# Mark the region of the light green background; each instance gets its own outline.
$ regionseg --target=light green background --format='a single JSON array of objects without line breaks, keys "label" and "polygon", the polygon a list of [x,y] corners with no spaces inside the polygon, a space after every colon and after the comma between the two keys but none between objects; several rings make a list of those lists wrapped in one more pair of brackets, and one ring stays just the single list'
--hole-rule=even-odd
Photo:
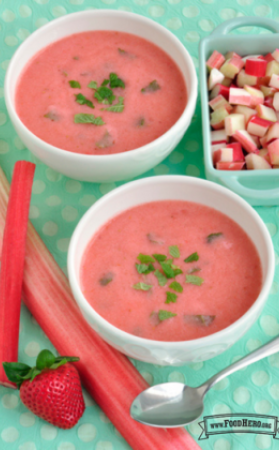
[{"label": "light green background", "polygon": [[[12,55],[20,43],[32,32],[46,23],[65,14],[91,8],[109,8],[130,11],[150,17],[170,30],[178,37],[191,53],[196,67],[198,67],[198,44],[200,39],[208,34],[222,21],[242,15],[254,15],[270,17],[279,20],[279,1],[255,0],[190,0],[0,0],[0,163],[10,180],[14,162],[19,159],[26,159],[37,163],[30,216],[35,227],[61,267],[65,270],[68,242],[77,222],[94,201],[121,183],[99,184],[83,183],[69,179],[48,168],[33,157],[18,138],[9,120],[3,97],[3,89],[5,73]],[[65,431],[53,427],[32,415],[19,401],[18,392],[0,387],[0,450],[122,450],[130,448],[91,398],[85,393],[87,408],[78,425],[71,430]],[[279,416],[279,353],[237,373],[224,380],[209,393],[206,399],[205,415],[228,413],[258,413]],[[191,385],[198,385],[222,368],[279,334],[278,268],[271,292],[263,313],[258,321],[240,341],[224,354],[210,361],[180,368],[162,368],[134,361],[135,366],[151,384],[167,381],[185,381]],[[185,137],[173,153],[161,164],[144,175],[179,174],[204,177],[202,148],[200,101],[198,100],[195,116]],[[209,450],[277,449],[279,444],[267,435],[239,434],[233,435],[214,436],[200,443],[202,449]],[[24,306],[22,311],[19,354],[20,360],[32,365],[40,349],[52,346]],[[258,207],[256,209],[266,224],[273,240],[278,265],[279,235],[278,231],[279,217],[279,207]],[[201,430],[195,422],[187,428],[197,441]],[[246,29],[249,33],[265,32],[264,30]]]}]

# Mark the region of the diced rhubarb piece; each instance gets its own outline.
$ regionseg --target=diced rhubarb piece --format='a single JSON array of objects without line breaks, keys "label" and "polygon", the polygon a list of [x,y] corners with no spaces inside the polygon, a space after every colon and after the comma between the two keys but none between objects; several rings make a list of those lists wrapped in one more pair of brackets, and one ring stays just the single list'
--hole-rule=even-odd
[{"label": "diced rhubarb piece", "polygon": [[223,107],[229,112],[232,110],[232,107],[228,102],[222,95],[219,95],[213,99],[209,102],[209,106],[215,111],[215,110],[220,108]]},{"label": "diced rhubarb piece", "polygon": [[270,159],[272,165],[279,165],[279,139],[276,139],[267,146],[268,151]]},{"label": "diced rhubarb piece", "polygon": [[267,133],[266,135],[260,138],[259,137],[260,145],[265,148],[268,142],[267,137]]},{"label": "diced rhubarb piece", "polygon": [[259,104],[263,104],[264,102],[264,95],[261,90],[255,88],[247,85],[245,85],[244,88],[251,96],[251,100],[250,105],[251,107],[255,106]]},{"label": "diced rhubarb piece", "polygon": [[4,234],[1,261],[0,284],[0,384],[9,387],[17,387],[9,381],[3,368],[3,362],[18,362],[18,348],[20,316],[21,299],[25,254],[25,248],[29,209],[35,165],[25,161],[19,161],[15,164],[9,199]]},{"label": "diced rhubarb piece", "polygon": [[224,76],[232,79],[238,74],[243,67],[245,63],[241,58],[237,58],[233,57],[225,61],[225,63],[221,66],[220,71]]},{"label": "diced rhubarb piece", "polygon": [[245,130],[237,130],[234,135],[234,137],[242,146],[247,152],[252,153],[259,153],[259,151],[257,145],[254,138]]},{"label": "diced rhubarb piece", "polygon": [[247,58],[246,60],[245,69],[245,73],[252,76],[259,77],[264,77],[266,73],[267,63],[267,61],[262,59],[256,58]]},{"label": "diced rhubarb piece", "polygon": [[273,97],[266,97],[264,101],[264,106],[265,106],[275,109],[273,104],[274,100],[273,102]]},{"label": "diced rhubarb piece", "polygon": [[274,88],[278,90],[279,90],[279,76],[276,74],[272,74],[269,82],[269,86]]},{"label": "diced rhubarb piece", "polygon": [[273,53],[269,53],[265,55],[264,58],[267,62],[273,61],[274,59],[273,55],[271,54]]},{"label": "diced rhubarb piece", "polygon": [[230,77],[225,77],[221,83],[223,85],[227,87],[231,87],[230,86],[232,83],[232,79],[228,78]]},{"label": "diced rhubarb piece", "polygon": [[275,88],[263,85],[262,86],[261,84],[260,89],[263,93],[265,98],[266,97],[273,97],[276,92],[277,92]]},{"label": "diced rhubarb piece", "polygon": [[223,142],[227,142],[228,140],[228,138],[226,134],[225,129],[219,129],[221,130],[211,131],[211,143],[213,144],[217,144]]},{"label": "diced rhubarb piece", "polygon": [[224,122],[226,117],[230,115],[229,114],[225,107],[222,107],[211,113],[211,117],[210,124],[212,127],[212,128],[216,130],[224,128],[225,122]]},{"label": "diced rhubarb piece", "polygon": [[243,57],[242,56],[242,60],[246,63],[247,60],[250,59],[256,59],[262,56],[258,54],[250,54],[248,55],[247,55]]},{"label": "diced rhubarb piece", "polygon": [[207,59],[206,65],[209,71],[210,71],[214,68],[218,69],[222,66],[225,61],[225,57],[220,53],[218,51],[214,50],[212,54],[208,60]]},{"label": "diced rhubarb piece", "polygon": [[257,104],[256,109],[258,116],[264,119],[272,122],[276,122],[277,121],[277,117],[275,113],[274,109],[271,108],[264,105],[258,105]]},{"label": "diced rhubarb piece", "polygon": [[210,94],[210,99],[214,99],[215,98],[219,95],[222,95],[227,101],[229,97],[229,87],[223,85],[219,83],[213,88]]},{"label": "diced rhubarb piece", "polygon": [[233,150],[234,149],[225,147],[226,148],[221,148],[217,150],[213,153],[213,164],[215,165],[219,162],[233,162]]},{"label": "diced rhubarb piece", "polygon": [[249,106],[251,102],[251,95],[244,89],[238,88],[234,88],[230,87],[229,96],[229,103],[232,104]]},{"label": "diced rhubarb piece", "polygon": [[271,126],[273,122],[268,121],[257,116],[252,116],[248,124],[247,129],[248,133],[252,135],[257,135],[255,136],[263,137],[266,133],[269,127]]},{"label": "diced rhubarb piece", "polygon": [[217,144],[211,145],[211,150],[212,156],[216,150],[218,150],[225,145],[224,141],[223,143],[219,143]]},{"label": "diced rhubarb piece", "polygon": [[242,170],[244,166],[245,162],[220,162],[216,164],[216,169],[219,170]]},{"label": "diced rhubarb piece", "polygon": [[233,149],[233,161],[237,162],[242,161],[244,161],[244,156],[242,148],[240,143],[238,142],[232,142],[228,144],[227,143],[227,147]]},{"label": "diced rhubarb piece", "polygon": [[257,77],[256,77],[249,75],[246,74],[244,69],[242,69],[237,76],[236,81],[237,86],[241,88],[242,88],[246,85],[253,86],[257,84]]},{"label": "diced rhubarb piece", "polygon": [[240,58],[241,60],[241,56],[236,53],[232,51],[228,52],[225,55],[225,60],[227,60],[233,58]]},{"label": "diced rhubarb piece", "polygon": [[213,68],[210,73],[208,80],[208,88],[209,90],[213,89],[213,87],[217,84],[221,83],[223,81],[224,77],[224,75],[217,69]]},{"label": "diced rhubarb piece", "polygon": [[[268,143],[270,143],[272,140],[279,139],[279,121],[277,121],[271,125],[266,136],[266,140],[265,144]],[[265,147],[264,143],[261,142],[262,146]]]},{"label": "diced rhubarb piece", "polygon": [[279,63],[277,61],[273,60],[273,61],[268,62],[266,72],[266,76],[272,76],[272,74],[279,74]]},{"label": "diced rhubarb piece", "polygon": [[245,158],[246,166],[248,170],[250,170],[254,169],[259,170],[272,169],[271,165],[262,157],[259,154],[251,153],[245,156]]},{"label": "diced rhubarb piece", "polygon": [[[131,418],[130,413],[131,403],[140,392],[148,387],[147,383],[128,359],[122,354],[110,346],[95,332],[83,317],[74,299],[67,279],[31,224],[29,223],[27,234],[26,254],[23,285],[23,300],[30,312],[54,346],[61,355],[73,354],[78,355],[80,359],[75,365],[78,370],[82,382],[84,386],[128,443],[135,450],[159,449],[164,450],[201,450],[199,446],[184,428],[170,429],[161,429],[150,427],[140,424]],[[0,168],[0,235],[2,239],[5,220],[9,184]]]},{"label": "diced rhubarb piece", "polygon": [[279,49],[275,49],[272,53],[273,54],[271,54],[274,59],[278,62],[279,62]]},{"label": "diced rhubarb piece", "polygon": [[233,109],[233,113],[236,114],[243,114],[245,119],[245,125],[246,125],[251,117],[257,114],[257,112],[253,109],[246,106],[238,105]]},{"label": "diced rhubarb piece", "polygon": [[259,88],[262,86],[268,86],[270,81],[271,76],[262,76],[264,77],[260,77],[257,79],[257,83],[256,87]]},{"label": "diced rhubarb piece", "polygon": [[266,148],[262,148],[264,149],[260,149],[259,152],[259,156],[261,156],[263,158],[271,165],[270,157],[268,151],[268,149]]},{"label": "diced rhubarb piece", "polygon": [[229,136],[231,136],[235,134],[236,130],[245,130],[245,122],[244,115],[240,114],[231,114],[225,118],[225,126],[226,134]]}]

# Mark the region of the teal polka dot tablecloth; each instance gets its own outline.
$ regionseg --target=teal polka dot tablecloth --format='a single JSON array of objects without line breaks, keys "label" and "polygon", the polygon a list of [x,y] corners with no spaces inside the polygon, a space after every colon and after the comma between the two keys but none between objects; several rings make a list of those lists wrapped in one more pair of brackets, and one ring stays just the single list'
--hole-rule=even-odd
[{"label": "teal polka dot tablecloth", "polygon": [[[31,155],[14,131],[9,119],[3,97],[3,89],[5,73],[13,53],[23,40],[31,33],[51,20],[69,13],[93,8],[109,8],[134,12],[151,18],[172,31],[188,49],[198,70],[198,44],[200,39],[207,35],[224,20],[247,15],[264,16],[279,20],[279,1],[258,0],[163,0],[0,0],[0,163],[10,181],[14,164],[19,158],[35,162],[37,166],[30,211],[30,219],[60,266],[66,271],[66,260],[69,241],[78,220],[95,201],[121,183],[97,184],[83,183],[69,179],[47,167]],[[18,392],[0,386],[0,450],[124,450],[130,448],[114,427],[88,394],[84,392],[86,411],[77,426],[68,431],[58,429],[37,418],[20,402]],[[212,389],[206,397],[204,415],[235,413],[257,413],[279,416],[279,353],[226,378]],[[277,268],[271,292],[261,317],[240,341],[222,355],[206,362],[178,368],[154,366],[137,361],[132,361],[145,379],[151,384],[169,381],[180,381],[196,386],[220,370],[279,334],[279,273]],[[202,153],[201,118],[200,103],[198,98],[196,111],[191,125],[182,141],[171,155],[159,165],[144,175],[179,174],[204,177]],[[234,433],[215,436],[200,442],[202,450],[278,449],[279,442],[267,435]],[[20,361],[33,365],[39,350],[53,347],[26,308],[22,307],[19,350]],[[273,240],[278,266],[279,234],[279,207],[257,207],[257,211],[265,222]],[[197,441],[202,430],[196,421],[187,428]],[[241,33],[263,33],[267,30],[245,28]]]}]

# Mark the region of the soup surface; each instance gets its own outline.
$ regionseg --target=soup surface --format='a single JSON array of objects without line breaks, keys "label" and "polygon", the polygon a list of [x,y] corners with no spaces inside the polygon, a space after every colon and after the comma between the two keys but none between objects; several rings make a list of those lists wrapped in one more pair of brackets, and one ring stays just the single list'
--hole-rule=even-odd
[{"label": "soup surface", "polygon": [[81,267],[81,283],[83,294],[95,310],[110,323],[123,330],[141,337],[163,341],[177,341],[194,339],[214,333],[230,325],[242,316],[251,306],[260,292],[262,281],[261,263],[254,245],[246,233],[233,221],[225,215],[211,208],[196,203],[180,201],[159,201],[141,205],[125,211],[111,220],[95,234],[84,254]]},{"label": "soup surface", "polygon": [[86,154],[108,154],[124,152],[140,147],[154,140],[166,132],[180,117],[185,107],[187,98],[185,82],[179,69],[172,59],[161,49],[145,39],[126,33],[110,31],[93,31],[71,35],[48,46],[33,57],[24,69],[19,81],[16,93],[16,109],[22,121],[36,136],[55,146],[68,151]]}]

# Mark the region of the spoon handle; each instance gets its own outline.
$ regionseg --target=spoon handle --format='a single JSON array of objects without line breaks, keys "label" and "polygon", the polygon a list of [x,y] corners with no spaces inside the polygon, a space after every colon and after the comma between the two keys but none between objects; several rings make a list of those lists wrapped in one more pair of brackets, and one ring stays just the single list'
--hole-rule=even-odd
[{"label": "spoon handle", "polygon": [[251,364],[275,353],[279,352],[279,337],[276,338],[247,355],[221,371],[212,377],[205,383],[199,387],[203,396],[204,396],[209,389],[218,382],[227,376]]}]

